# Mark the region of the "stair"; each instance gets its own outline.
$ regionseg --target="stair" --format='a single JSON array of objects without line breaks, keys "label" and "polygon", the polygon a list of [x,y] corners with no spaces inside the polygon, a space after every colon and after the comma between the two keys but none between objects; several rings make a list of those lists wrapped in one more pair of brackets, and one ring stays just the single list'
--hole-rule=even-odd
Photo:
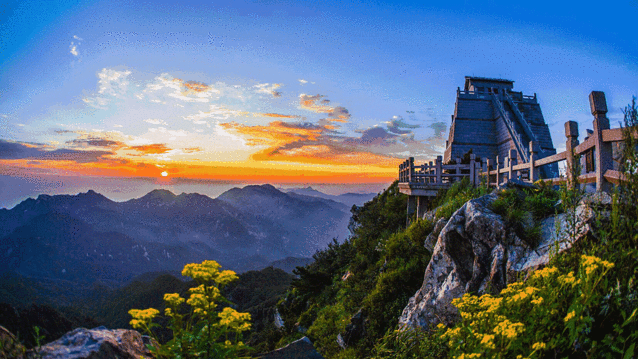
[{"label": "stair", "polygon": [[[509,115],[505,110],[502,103],[494,93],[492,93],[492,101],[495,107],[499,112],[501,117],[505,123],[509,133],[514,143],[518,153],[520,157],[525,163],[529,162],[529,158],[527,148],[523,143],[521,135],[517,131]],[[503,95],[508,96],[507,93]]]}]

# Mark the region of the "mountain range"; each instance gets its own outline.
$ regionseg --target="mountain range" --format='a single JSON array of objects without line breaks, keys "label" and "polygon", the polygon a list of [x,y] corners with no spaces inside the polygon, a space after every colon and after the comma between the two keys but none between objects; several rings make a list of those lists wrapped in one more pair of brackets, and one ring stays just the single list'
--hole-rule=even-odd
[{"label": "mountain range", "polygon": [[76,195],[43,195],[25,200],[11,209],[0,209],[0,272],[14,272],[26,277],[89,283],[97,281],[119,285],[138,275],[153,271],[180,271],[184,264],[210,259],[216,260],[225,267],[239,272],[266,267],[271,262],[289,258],[307,258],[336,238],[342,240],[346,237],[351,205],[322,196],[313,196],[295,192],[285,193],[270,185],[254,185],[229,190],[215,199],[196,193],[176,195],[166,190],[154,190],[142,197],[123,202],[115,202],[92,190]]}]

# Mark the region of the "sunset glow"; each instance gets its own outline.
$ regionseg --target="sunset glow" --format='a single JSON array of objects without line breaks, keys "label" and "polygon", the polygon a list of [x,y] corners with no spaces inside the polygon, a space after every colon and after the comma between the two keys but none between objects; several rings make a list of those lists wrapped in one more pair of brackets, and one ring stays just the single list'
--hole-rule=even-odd
[{"label": "sunset glow", "polygon": [[410,156],[418,162],[430,161],[443,152],[456,92],[466,75],[515,79],[517,90],[537,94],[553,136],[562,136],[562,124],[570,119],[581,123],[582,132],[591,127],[586,95],[592,90],[605,91],[609,102],[609,117],[614,124],[622,118],[621,108],[632,98],[638,78],[636,37],[624,36],[628,22],[618,18],[636,15],[636,6],[604,7],[605,19],[594,31],[582,22],[594,10],[584,7],[557,10],[554,16],[537,8],[521,11],[509,2],[471,5],[451,3],[441,8],[421,7],[411,3],[291,2],[240,2],[128,2],[116,5],[109,1],[69,2],[12,2],[1,16],[0,35],[4,40],[0,80],[0,176],[17,185],[4,192],[19,191],[22,177],[40,183],[47,176],[145,178],[161,181],[194,180],[314,184],[391,183],[397,176],[397,165]]}]

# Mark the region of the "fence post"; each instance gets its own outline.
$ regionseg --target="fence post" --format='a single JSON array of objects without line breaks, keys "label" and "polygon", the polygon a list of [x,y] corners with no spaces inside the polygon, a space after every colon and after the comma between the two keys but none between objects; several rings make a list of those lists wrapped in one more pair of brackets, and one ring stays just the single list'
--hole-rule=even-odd
[{"label": "fence post", "polygon": [[436,183],[438,184],[442,184],[442,156],[437,156],[436,161],[436,169],[435,167],[436,175]]},{"label": "fence post", "polygon": [[[578,136],[578,123],[574,121],[569,121],[565,123],[565,136],[567,137],[566,146],[567,178],[569,187],[572,187],[574,183],[574,174],[571,172],[574,168],[574,148],[579,145]],[[575,174],[577,179],[580,174]]]},{"label": "fence post", "polygon": [[609,192],[612,190],[612,184],[606,181],[604,175],[606,171],[613,168],[613,162],[612,147],[611,143],[604,143],[602,136],[602,131],[610,128],[609,120],[606,116],[607,110],[606,98],[604,92],[600,91],[592,91],[589,96],[591,112],[594,117],[593,125],[594,129],[594,136],[596,156],[595,157],[596,183],[596,192],[602,191]]},{"label": "fence post", "polygon": [[508,163],[508,180],[510,181],[514,178],[514,174],[513,167],[516,162],[517,154],[516,150],[511,149],[509,152]]},{"label": "fence post", "polygon": [[408,174],[408,182],[411,183],[413,182],[414,168],[414,159],[413,157],[409,157],[408,162],[409,173]]},{"label": "fence post", "polygon": [[[433,163],[431,160],[429,163],[428,175],[429,175],[433,174],[434,168]],[[433,181],[432,177],[427,177],[427,183],[432,183]]]},{"label": "fence post", "polygon": [[539,169],[535,166],[535,162],[539,148],[538,142],[534,141],[530,141],[529,144],[530,157],[529,166],[529,179],[532,183],[536,182],[539,178]]},{"label": "fence post", "polygon": [[470,173],[469,175],[470,179],[470,183],[474,186],[476,185],[475,176],[475,161],[476,155],[474,154],[470,154]]},{"label": "fence post", "polygon": [[500,160],[498,155],[497,154],[495,161],[496,176],[495,181],[495,186],[498,186],[500,183]]}]

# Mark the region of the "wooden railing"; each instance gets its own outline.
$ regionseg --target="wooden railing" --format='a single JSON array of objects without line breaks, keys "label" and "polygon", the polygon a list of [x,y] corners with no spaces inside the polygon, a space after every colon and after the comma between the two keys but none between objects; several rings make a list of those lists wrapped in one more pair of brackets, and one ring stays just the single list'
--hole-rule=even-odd
[{"label": "wooden railing", "polygon": [[437,156],[435,163],[431,162],[421,165],[415,165],[413,156],[399,165],[399,182],[432,187],[440,186],[444,187],[454,182],[459,181],[464,177],[468,177],[473,185],[480,183],[479,175],[481,170],[481,162],[477,161],[475,155],[471,154],[469,164],[461,164],[461,159],[457,158],[454,164],[443,164],[442,156]]},{"label": "wooden railing", "polygon": [[574,159],[579,156],[589,156],[589,169],[586,165],[577,178],[579,183],[596,183],[597,191],[610,191],[613,184],[617,184],[624,179],[624,175],[613,168],[613,158],[612,143],[623,141],[623,131],[628,130],[634,138],[638,139],[638,127],[627,129],[619,128],[609,129],[609,120],[606,116],[607,109],[604,93],[595,91],[590,94],[591,111],[594,116],[593,125],[594,129],[591,135],[580,144],[578,140],[578,124],[573,121],[565,122],[566,150],[562,152],[543,158],[538,158],[539,146],[536,141],[529,141],[529,160],[518,164],[517,150],[510,150],[509,156],[502,159],[496,158],[494,162],[488,159],[481,162],[475,161],[475,156],[471,155],[470,164],[460,164],[460,159],[456,158],[456,164],[442,164],[442,156],[438,156],[435,163],[430,162],[421,166],[414,165],[414,159],[410,158],[399,166],[399,182],[414,184],[438,185],[443,187],[464,177],[469,177],[472,184],[479,184],[483,180],[490,186],[496,186],[508,179],[518,179],[529,182],[534,182],[540,179],[540,167],[566,160],[566,176],[541,179],[556,184],[575,183],[571,169],[575,168]]}]

